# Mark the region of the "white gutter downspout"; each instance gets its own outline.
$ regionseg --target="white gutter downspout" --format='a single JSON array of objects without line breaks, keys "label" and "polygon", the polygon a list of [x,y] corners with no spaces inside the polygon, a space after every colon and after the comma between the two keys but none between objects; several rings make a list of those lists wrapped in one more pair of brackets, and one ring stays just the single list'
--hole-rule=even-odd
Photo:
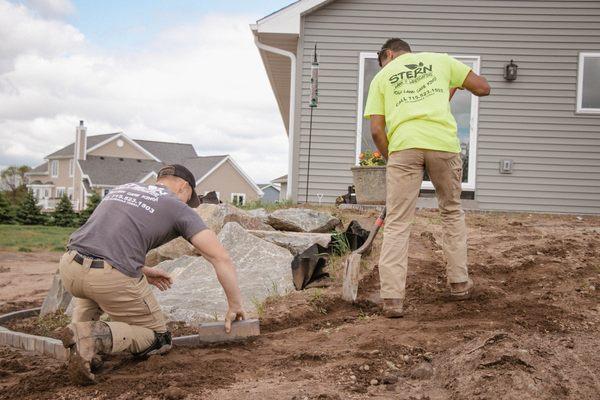
[{"label": "white gutter downspout", "polygon": [[254,35],[255,45],[260,49],[269,52],[281,55],[289,58],[291,63],[290,95],[290,102],[288,134],[289,143],[288,156],[289,157],[288,164],[288,174],[287,191],[286,196],[289,201],[292,195],[293,179],[293,165],[294,133],[295,111],[296,72],[296,55],[292,52],[264,44],[259,41],[258,36]]}]

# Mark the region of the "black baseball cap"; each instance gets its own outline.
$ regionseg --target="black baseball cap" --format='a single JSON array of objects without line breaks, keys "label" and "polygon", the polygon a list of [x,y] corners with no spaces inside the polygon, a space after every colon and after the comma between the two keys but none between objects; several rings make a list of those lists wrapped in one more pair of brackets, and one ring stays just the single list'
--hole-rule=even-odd
[{"label": "black baseball cap", "polygon": [[188,207],[194,208],[199,207],[200,201],[195,190],[196,182],[193,174],[185,167],[181,165],[177,164],[171,164],[173,165],[168,165],[160,169],[158,173],[157,179],[166,176],[175,176],[180,178],[184,180],[189,184],[192,189],[192,195],[190,199],[187,203]]}]

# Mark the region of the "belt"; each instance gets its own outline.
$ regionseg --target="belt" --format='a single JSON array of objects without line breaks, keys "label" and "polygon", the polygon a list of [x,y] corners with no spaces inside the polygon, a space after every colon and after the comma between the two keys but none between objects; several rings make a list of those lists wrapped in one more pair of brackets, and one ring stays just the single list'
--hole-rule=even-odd
[{"label": "belt", "polygon": [[[91,263],[90,268],[100,269],[104,268],[104,260],[102,259],[92,259]],[[76,262],[82,265],[84,265],[85,258],[89,258],[83,256],[78,253],[77,252],[73,259]]]}]

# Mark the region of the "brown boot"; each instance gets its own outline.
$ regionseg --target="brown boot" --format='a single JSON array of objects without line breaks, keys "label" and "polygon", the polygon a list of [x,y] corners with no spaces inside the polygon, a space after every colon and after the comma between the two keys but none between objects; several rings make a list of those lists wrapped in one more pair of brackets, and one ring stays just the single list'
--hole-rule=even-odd
[{"label": "brown boot", "polygon": [[110,354],[112,350],[112,335],[109,326],[103,322],[93,321],[89,322],[72,323],[58,332],[58,336],[62,341],[65,348],[70,348],[69,364],[68,369],[70,378],[74,384],[87,385],[96,383],[95,375],[91,371],[92,363],[97,355]]},{"label": "brown boot", "polygon": [[468,299],[472,292],[473,285],[474,285],[472,280],[469,278],[467,282],[457,283],[451,283],[450,286],[451,292],[451,296],[457,300]]},{"label": "brown boot", "polygon": [[383,299],[382,309],[384,317],[391,318],[401,318],[403,315],[403,299]]}]

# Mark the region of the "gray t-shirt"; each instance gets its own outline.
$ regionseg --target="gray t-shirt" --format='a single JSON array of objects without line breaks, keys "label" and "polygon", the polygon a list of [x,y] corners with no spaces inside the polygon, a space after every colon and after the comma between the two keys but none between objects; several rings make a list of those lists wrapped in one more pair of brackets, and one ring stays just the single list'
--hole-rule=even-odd
[{"label": "gray t-shirt", "polygon": [[189,242],[193,236],[207,227],[198,214],[178,198],[164,186],[131,183],[116,187],[107,194],[86,223],[70,236],[68,250],[75,250],[84,255],[104,259],[121,272],[130,277],[141,277],[140,269],[144,266],[146,252],[182,235]]}]

